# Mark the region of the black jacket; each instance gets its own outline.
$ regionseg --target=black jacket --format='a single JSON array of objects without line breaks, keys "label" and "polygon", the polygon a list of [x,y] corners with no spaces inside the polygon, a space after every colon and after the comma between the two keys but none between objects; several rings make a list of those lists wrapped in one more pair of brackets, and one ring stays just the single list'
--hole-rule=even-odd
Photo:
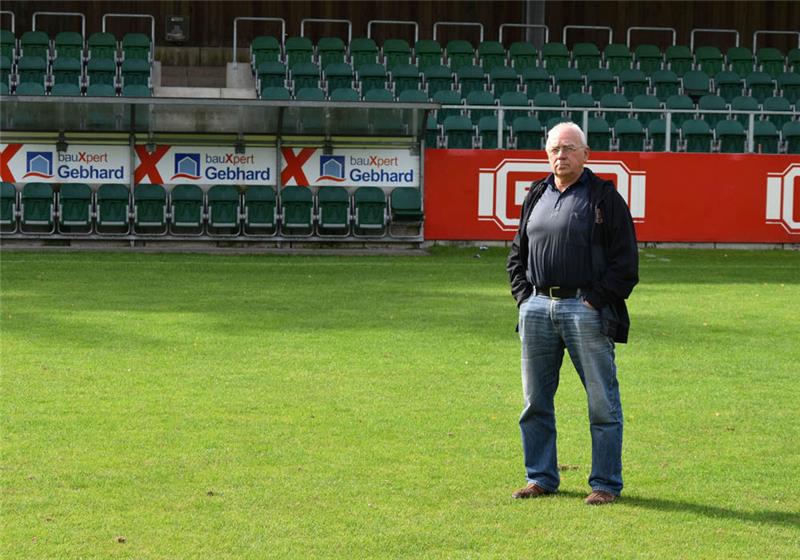
[{"label": "black jacket", "polygon": [[[590,189],[590,199],[591,211],[595,218],[590,236],[592,267],[594,281],[587,287],[586,300],[601,313],[605,334],[617,342],[623,343],[627,341],[630,322],[625,301],[638,281],[638,251],[633,222],[627,205],[615,188],[612,182],[603,180],[587,170]],[[545,179],[533,184],[523,204],[519,227],[512,244],[507,266],[512,293],[519,307],[532,293],[533,287],[527,279],[528,251],[527,223],[532,209],[546,188]]]}]

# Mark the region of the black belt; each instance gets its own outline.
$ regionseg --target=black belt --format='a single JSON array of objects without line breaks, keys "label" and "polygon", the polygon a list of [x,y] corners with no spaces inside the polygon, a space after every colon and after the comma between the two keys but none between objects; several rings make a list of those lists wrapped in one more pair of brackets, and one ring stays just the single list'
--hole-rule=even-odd
[{"label": "black belt", "polygon": [[580,288],[571,288],[555,286],[534,286],[534,295],[540,295],[554,299],[561,299],[574,298],[580,295],[582,292]]}]

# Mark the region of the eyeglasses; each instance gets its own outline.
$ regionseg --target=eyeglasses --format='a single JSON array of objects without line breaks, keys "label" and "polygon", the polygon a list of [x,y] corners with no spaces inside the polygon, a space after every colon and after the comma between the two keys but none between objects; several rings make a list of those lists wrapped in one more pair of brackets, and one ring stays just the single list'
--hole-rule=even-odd
[{"label": "eyeglasses", "polygon": [[566,145],[554,146],[546,150],[552,155],[558,155],[562,150],[566,154],[570,154],[583,147],[569,144]]}]

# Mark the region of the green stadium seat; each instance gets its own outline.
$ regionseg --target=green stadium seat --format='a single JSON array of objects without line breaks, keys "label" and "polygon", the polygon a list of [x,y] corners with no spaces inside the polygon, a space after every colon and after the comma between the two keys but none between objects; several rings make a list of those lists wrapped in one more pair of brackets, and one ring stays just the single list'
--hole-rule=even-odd
[{"label": "green stadium seat", "polygon": [[150,37],[142,33],[131,32],[124,35],[121,42],[121,55],[123,61],[138,60],[149,62],[153,61],[152,43],[151,45]]},{"label": "green stadium seat", "polygon": [[470,41],[460,40],[452,40],[448,42],[445,49],[447,64],[457,74],[462,67],[475,65],[475,51]]},{"label": "green stadium seat", "polygon": [[674,72],[678,77],[682,77],[688,71],[692,69],[693,61],[693,57],[689,47],[682,45],[670,45],[665,52],[665,60],[670,70]]},{"label": "green stadium seat", "polygon": [[494,115],[485,115],[480,118],[477,126],[478,131],[479,145],[481,149],[498,149],[498,138],[497,134],[498,124],[498,118]]},{"label": "green stadium seat", "polygon": [[356,72],[360,72],[361,68],[366,65],[373,65],[378,63],[378,49],[374,40],[367,37],[359,37],[351,39],[349,47],[350,57],[352,65]]},{"label": "green stadium seat", "polygon": [[334,64],[341,64],[345,63],[345,56],[346,48],[342,39],[338,37],[321,37],[317,44],[317,50],[320,65],[323,71],[327,70],[329,65]]},{"label": "green stadium seat", "polygon": [[272,86],[274,87],[266,87],[262,89],[261,94],[261,99],[265,100],[276,101],[285,101],[291,99],[291,94],[287,88],[281,86],[279,87]]},{"label": "green stadium seat", "polygon": [[353,196],[354,216],[354,234],[360,236],[365,234],[370,235],[381,235],[385,234],[387,221],[387,203],[383,190],[377,187],[371,187],[367,186],[356,189]]},{"label": "green stadium seat", "polygon": [[98,85],[102,84],[115,86],[117,79],[117,66],[113,59],[94,57],[87,62],[87,85]]},{"label": "green stadium seat", "polygon": [[644,127],[652,120],[660,117],[660,115],[651,112],[637,111],[637,109],[662,109],[661,103],[657,97],[652,95],[637,95],[632,102],[632,107],[634,115]]},{"label": "green stadium seat", "polygon": [[604,59],[608,68],[614,75],[618,75],[624,70],[631,68],[633,57],[631,52],[626,44],[616,44],[612,43],[607,45],[604,51]]},{"label": "green stadium seat", "polygon": [[556,116],[546,120],[545,127],[548,132],[557,125],[562,123],[571,122],[568,117],[560,116]]},{"label": "green stadium seat", "polygon": [[287,83],[287,70],[285,65],[280,62],[272,60],[267,60],[262,62],[258,65],[256,73],[258,82],[257,87],[263,98],[263,92],[265,88],[274,87],[285,87]]},{"label": "green stadium seat", "polygon": [[735,72],[741,76],[745,76],[753,71],[755,59],[752,52],[749,48],[736,46],[729,48],[726,54],[726,59],[732,71]]},{"label": "green stadium seat", "polygon": [[792,70],[796,73],[800,73],[800,48],[796,47],[789,50],[786,57],[788,69]]},{"label": "green stadium seat", "polygon": [[390,72],[392,82],[394,86],[395,93],[398,94],[405,90],[409,89],[413,90],[417,89],[421,89],[421,77],[419,69],[416,65],[399,63],[394,66]]},{"label": "green stadium seat", "polygon": [[349,88],[353,87],[354,81],[354,76],[352,67],[349,64],[343,63],[330,62],[324,71],[324,75],[327,86],[328,93],[340,88]]},{"label": "green stadium seat", "polygon": [[249,186],[244,194],[244,234],[272,233],[271,234],[277,233],[277,214],[276,197],[274,189],[268,186]]},{"label": "green stadium seat", "polygon": [[121,92],[121,97],[152,97],[152,93],[149,87],[145,85],[138,84],[124,85]]},{"label": "green stadium seat", "polygon": [[391,73],[394,69],[397,65],[411,65],[411,50],[407,41],[403,39],[387,39],[384,43],[382,48],[384,64]]},{"label": "green stadium seat", "polygon": [[344,187],[330,186],[321,186],[317,194],[318,213],[317,232],[319,236],[345,236],[349,235],[350,229],[350,200],[348,192]]},{"label": "green stadium seat", "polygon": [[16,38],[15,34],[11,31],[7,29],[0,29],[0,56],[8,57],[12,62],[17,58]]},{"label": "green stadium seat", "polygon": [[551,107],[555,109],[537,109],[537,116],[540,121],[545,123],[556,117],[562,117],[562,100],[557,94],[549,92],[543,92],[536,95],[533,100],[533,105],[536,107]]},{"label": "green stadium seat", "polygon": [[514,119],[512,125],[512,129],[513,135],[516,140],[516,148],[520,149],[537,150],[541,149],[543,136],[542,126],[540,122],[537,118],[529,116],[521,116]]},{"label": "green stadium seat", "polygon": [[53,84],[70,84],[79,86],[83,83],[82,74],[82,63],[80,59],[61,56],[53,61],[52,68],[52,72]]},{"label": "green stadium seat", "polygon": [[704,72],[710,76],[714,76],[723,70],[724,62],[724,58],[720,49],[714,46],[701,46],[696,48],[695,53],[695,58],[700,70]]},{"label": "green stadium seat", "polygon": [[770,153],[774,154],[778,153],[779,137],[778,130],[773,122],[767,121],[762,121],[756,120],[754,123],[754,130],[753,137],[754,149],[756,153]]},{"label": "green stadium seat", "polygon": [[15,91],[16,95],[21,96],[41,96],[45,95],[45,88],[43,83],[24,82],[17,85]]},{"label": "green stadium seat", "polygon": [[701,117],[708,123],[710,127],[714,128],[718,122],[725,120],[731,116],[729,114],[713,113],[705,113],[702,111],[726,111],[728,108],[726,102],[722,97],[715,95],[705,95],[698,100],[698,108],[701,113]]},{"label": "green stadium seat", "polygon": [[774,93],[775,85],[770,75],[765,72],[752,72],[746,76],[746,84],[751,96],[755,98],[759,103],[763,103],[764,99],[773,95]]},{"label": "green stadium seat", "polygon": [[582,93],[584,81],[583,75],[576,68],[560,68],[555,71],[554,80],[560,96],[565,101],[572,93]]},{"label": "green stadium seat", "polygon": [[685,144],[685,148],[687,152],[712,152],[712,145],[713,135],[709,126],[703,119],[692,119],[686,120],[682,123],[681,128]]},{"label": "green stadium seat", "polygon": [[290,235],[309,235],[313,234],[313,195],[310,188],[301,186],[286,186],[281,192],[281,201],[282,233]]},{"label": "green stadium seat", "polygon": [[430,39],[422,39],[415,42],[414,51],[417,65],[423,73],[431,66],[442,66],[442,50],[438,41]]},{"label": "green stadium seat", "polygon": [[565,44],[558,42],[551,42],[543,44],[541,53],[544,66],[552,76],[560,69],[569,67],[570,59],[570,54]]},{"label": "green stadium seat", "polygon": [[299,101],[325,101],[325,94],[323,90],[317,87],[306,87],[299,90],[295,95],[295,99]]},{"label": "green stadium seat", "polygon": [[51,91],[51,96],[81,96],[81,91],[80,87],[76,84],[70,83],[60,83],[52,86]]},{"label": "green stadium seat", "polygon": [[647,76],[651,75],[656,71],[662,69],[663,55],[660,49],[656,45],[650,44],[641,44],[636,47],[634,51],[634,59],[638,68]]},{"label": "green stadium seat", "polygon": [[787,72],[780,74],[777,78],[777,86],[783,97],[787,99],[792,104],[796,104],[800,99],[800,74],[793,72]]},{"label": "green stadium seat", "polygon": [[144,59],[136,58],[130,58],[124,60],[121,65],[121,84],[123,87],[127,85],[137,85],[150,86],[151,68],[150,62]]},{"label": "green stadium seat", "polygon": [[469,112],[473,125],[477,125],[480,119],[484,116],[496,114],[495,110],[496,106],[495,100],[493,95],[491,92],[483,90],[484,91],[474,91],[467,95],[466,100],[467,105],[492,107],[492,110],[476,109],[470,109]]},{"label": "green stadium seat", "polygon": [[129,204],[130,194],[126,185],[122,184],[102,184],[98,189],[96,197],[97,206],[96,225],[97,233],[116,231],[120,233],[128,233],[130,225],[129,222]]},{"label": "green stadium seat", "polygon": [[433,149],[438,148],[440,137],[440,130],[435,115],[429,113],[426,121],[425,138],[425,147]]},{"label": "green stadium seat", "polygon": [[54,199],[52,187],[46,183],[39,183],[35,182],[25,184],[22,188],[20,214],[21,212],[21,226],[23,233],[28,228],[32,227],[40,232],[40,228],[45,227],[50,232],[54,231]]},{"label": "green stadium seat", "polygon": [[689,96],[696,100],[705,95],[709,95],[712,91],[710,78],[705,72],[697,70],[687,70],[683,76],[683,90],[684,94]]},{"label": "green stadium seat", "polygon": [[450,89],[453,89],[453,75],[452,71],[449,67],[442,65],[430,65],[422,71],[423,73],[427,87],[428,94],[432,96],[438,91]]},{"label": "green stadium seat", "polygon": [[301,90],[305,88],[316,88],[320,87],[320,70],[318,66],[311,62],[296,62],[294,65],[290,65],[290,77],[293,83],[295,95]]},{"label": "green stadium seat", "polygon": [[170,198],[171,230],[174,233],[180,233],[189,233],[185,230],[190,230],[196,233],[202,233],[203,222],[204,218],[204,198],[202,189],[199,186],[193,185],[178,185],[173,188]]},{"label": "green stadium seat", "polygon": [[[435,93],[432,99],[433,103],[438,103],[442,105],[463,105],[463,102],[460,93],[454,90],[443,90]],[[443,124],[445,119],[450,116],[457,116],[462,114],[463,109],[447,108],[442,108],[437,111],[436,119],[438,124]]]},{"label": "green stadium seat", "polygon": [[572,56],[577,69],[585,75],[591,70],[600,68],[601,54],[596,44],[588,42],[575,43],[572,49]]},{"label": "green stadium seat", "polygon": [[782,126],[782,135],[786,146],[787,154],[800,154],[800,121],[789,121]]},{"label": "green stadium seat", "polygon": [[17,63],[17,78],[18,84],[30,83],[41,84],[44,86],[47,73],[47,63],[45,58],[38,56],[22,56]]},{"label": "green stadium seat", "polygon": [[769,97],[764,100],[762,107],[765,112],[770,111],[781,111],[787,113],[782,115],[772,114],[773,115],[768,114],[764,115],[765,119],[771,122],[779,129],[787,122],[792,119],[793,115],[791,106],[789,100],[784,97]]},{"label": "green stadium seat", "polygon": [[478,57],[481,65],[486,73],[491,73],[495,67],[504,67],[506,64],[506,53],[505,49],[501,43],[497,41],[483,41],[478,46]]},{"label": "green stadium seat", "polygon": [[515,70],[521,74],[527,68],[533,68],[538,66],[538,52],[534,46],[530,43],[522,41],[511,43],[509,50],[509,57]]},{"label": "green stadium seat", "polygon": [[391,225],[422,225],[424,217],[421,194],[420,189],[413,187],[396,187],[391,191],[389,199],[389,212]]},{"label": "green stadium seat", "polygon": [[519,88],[520,79],[515,70],[511,67],[500,65],[495,65],[489,72],[489,80],[494,93],[497,98],[508,92],[517,92]]},{"label": "green stadium seat", "polygon": [[[731,109],[735,111],[759,111],[761,108],[757,100],[750,96],[738,96],[731,101]],[[733,117],[740,122],[746,129],[749,125],[749,114],[738,114]]]},{"label": "green stadium seat", "polygon": [[372,89],[364,95],[364,102],[385,103],[391,103],[395,101],[394,94],[390,90],[384,89]]},{"label": "green stadium seat", "polygon": [[[529,109],[531,103],[523,92],[515,91],[510,91],[503,94],[502,95],[499,100],[500,105],[504,107],[524,107],[525,109]],[[512,124],[515,118],[522,116],[527,116],[527,113],[522,111],[509,110],[505,112],[504,122],[507,127]]]},{"label": "green stadium seat", "polygon": [[726,102],[730,103],[734,97],[741,96],[744,82],[740,75],[733,71],[727,71],[723,70],[714,76],[714,83],[717,89],[717,93],[726,100]]},{"label": "green stadium seat", "polygon": [[526,92],[529,99],[534,99],[539,93],[550,92],[552,88],[552,79],[546,70],[540,67],[527,67],[521,71],[521,79],[526,88]]},{"label": "green stadium seat", "polygon": [[715,127],[716,136],[719,143],[719,150],[723,153],[745,153],[746,133],[740,122],[736,120],[724,120],[717,123]]},{"label": "green stadium seat", "polygon": [[361,87],[362,94],[364,94],[372,89],[386,89],[388,80],[386,69],[382,64],[372,63],[364,63],[357,69],[357,77]]},{"label": "green stadium seat", "polygon": [[313,62],[313,45],[311,41],[308,37],[290,37],[286,39],[284,46],[287,64],[291,72],[299,64],[309,64]]},{"label": "green stadium seat", "polygon": [[665,101],[665,108],[672,113],[672,121],[676,126],[681,127],[684,121],[692,119],[693,115],[689,113],[685,113],[673,112],[677,110],[684,111],[689,111],[695,109],[694,103],[690,97],[683,95],[672,95]]},{"label": "green stadium seat", "polygon": [[[89,127],[97,127],[103,130],[116,129],[117,108],[113,105],[105,104],[95,106],[87,113],[88,123]],[[116,91],[114,86],[106,84],[93,84],[87,87],[86,97],[116,97]]]},{"label": "green stadium seat", "polygon": [[230,232],[235,234],[239,232],[240,224],[240,196],[238,188],[232,185],[214,185],[209,189],[207,194],[208,206],[208,223],[209,233],[218,233],[223,231]]},{"label": "green stadium seat", "polygon": [[87,43],[87,55],[90,61],[104,59],[115,61],[117,56],[117,42],[116,38],[113,34],[105,32],[96,32],[89,36]]},{"label": "green stadium seat", "polygon": [[2,182],[0,185],[0,229],[4,232],[15,232],[17,228],[18,196],[14,183]]},{"label": "green stadium seat", "polygon": [[58,200],[58,218],[59,230],[65,233],[79,233],[84,229],[91,233],[92,225],[93,195],[89,185],[81,183],[66,183],[61,185]]},{"label": "green stadium seat", "polygon": [[481,91],[485,90],[488,83],[486,77],[482,68],[474,65],[463,65],[456,73],[462,97],[466,96],[473,91]]},{"label": "green stadium seat", "polygon": [[[666,120],[657,118],[650,121],[647,127],[652,151],[657,152],[661,152],[666,151]],[[670,132],[671,130],[670,143],[670,147],[673,152],[677,151],[679,137],[678,130],[674,123],[671,123]]]},{"label": "green stadium seat", "polygon": [[360,100],[359,93],[352,88],[339,88],[334,90],[333,90],[329,96],[330,101],[343,102],[356,102]]},{"label": "green stadium seat", "polygon": [[645,150],[645,133],[643,125],[639,120],[630,118],[620,118],[615,122],[614,127],[615,134],[619,151],[634,152],[640,152]]},{"label": "green stadium seat", "polygon": [[588,126],[587,142],[591,150],[604,151],[609,151],[611,148],[611,142],[612,134],[609,126],[605,119],[598,117],[589,117]]},{"label": "green stadium seat", "polygon": [[167,194],[165,188],[159,184],[136,184],[134,188],[134,204],[133,208],[134,216],[134,231],[137,233],[153,233],[152,229],[157,231],[154,233],[167,234]]},{"label": "green stadium seat", "polygon": [[608,93],[601,98],[599,102],[600,109],[625,109],[629,112],[604,111],[604,117],[610,126],[614,127],[617,120],[627,118],[630,110],[631,104],[623,94]]},{"label": "green stadium seat", "polygon": [[473,124],[469,117],[461,115],[453,115],[445,118],[443,127],[446,146],[449,149],[471,149],[473,146]]},{"label": "green stadium seat", "polygon": [[[397,97],[398,102],[403,103],[427,103],[429,100],[426,91],[409,89],[401,92]],[[438,92],[441,93],[448,93],[446,92]],[[456,92],[450,92],[453,93],[458,93]]]},{"label": "green stadium seat", "polygon": [[588,87],[593,98],[598,102],[605,94],[614,94],[618,80],[611,70],[603,68],[593,68],[588,71],[586,78]]},{"label": "green stadium seat", "polygon": [[678,76],[673,70],[658,70],[652,73],[652,81],[656,96],[663,102],[669,97],[679,93],[679,87],[680,85]]},{"label": "green stadium seat", "polygon": [[8,83],[9,82],[0,82],[0,95],[9,95],[10,93],[10,89]]},{"label": "green stadium seat", "polygon": [[588,111],[588,117],[591,118],[596,111],[595,101],[591,95],[583,93],[574,93],[569,95],[566,101],[566,107],[569,112],[569,116],[572,121],[582,126],[583,120],[583,111],[579,109],[592,109]]},{"label": "green stadium seat", "polygon": [[25,57],[38,57],[47,60],[50,58],[50,39],[46,32],[40,31],[27,31],[20,37],[19,50],[19,54],[20,58]]},{"label": "green stadium seat", "polygon": [[254,38],[250,46],[250,54],[251,66],[254,70],[258,70],[264,62],[272,62],[279,63],[281,60],[281,46],[276,37],[262,35]]},{"label": "green stadium seat", "polygon": [[769,74],[773,78],[777,78],[785,69],[785,59],[783,54],[778,49],[770,47],[762,47],[764,48],[759,48],[756,54],[756,61],[762,72]]},{"label": "green stadium seat", "polygon": [[54,40],[54,60],[62,57],[75,58],[79,60],[83,60],[83,51],[84,47],[82,35],[78,32],[62,31],[57,34]]},{"label": "green stadium seat", "polygon": [[620,72],[619,77],[619,81],[621,92],[625,95],[628,100],[632,101],[636,96],[648,93],[649,82],[647,77],[643,71],[639,69],[625,69]]},{"label": "green stadium seat", "polygon": [[8,86],[10,85],[10,78],[13,67],[11,58],[5,55],[0,55],[0,82]]}]

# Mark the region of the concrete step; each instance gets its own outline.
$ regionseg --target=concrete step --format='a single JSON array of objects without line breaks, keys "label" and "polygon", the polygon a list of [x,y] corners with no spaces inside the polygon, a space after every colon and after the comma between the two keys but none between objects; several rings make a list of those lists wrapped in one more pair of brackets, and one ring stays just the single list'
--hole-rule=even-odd
[{"label": "concrete step", "polygon": [[226,68],[223,66],[168,66],[162,65],[161,70],[161,86],[166,87],[189,87],[222,88],[226,87]]}]

